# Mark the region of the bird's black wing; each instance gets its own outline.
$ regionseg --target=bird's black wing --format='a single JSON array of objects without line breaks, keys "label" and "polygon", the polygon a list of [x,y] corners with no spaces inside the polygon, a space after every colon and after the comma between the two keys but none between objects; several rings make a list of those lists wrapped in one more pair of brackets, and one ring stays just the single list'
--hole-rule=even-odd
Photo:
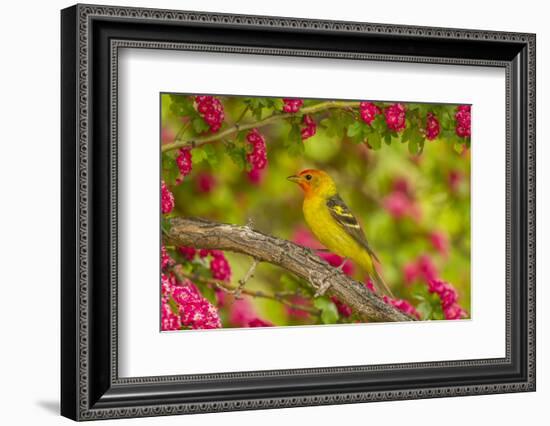
[{"label": "bird's black wing", "polygon": [[356,240],[359,244],[363,246],[374,259],[379,262],[378,258],[369,245],[366,237],[356,218],[338,194],[328,198],[326,204],[332,216],[343,229]]}]

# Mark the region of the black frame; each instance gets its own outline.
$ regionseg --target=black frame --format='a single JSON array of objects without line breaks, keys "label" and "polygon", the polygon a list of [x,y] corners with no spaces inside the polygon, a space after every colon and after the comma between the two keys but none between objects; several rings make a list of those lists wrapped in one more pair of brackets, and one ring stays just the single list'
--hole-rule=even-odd
[{"label": "black frame", "polygon": [[[61,414],[72,419],[80,420],[298,406],[525,391],[535,391],[535,35],[528,34],[326,21],[83,5],[76,5],[62,11],[62,119],[62,269]],[[507,164],[506,168],[507,202],[506,221],[507,348],[506,358],[374,366],[331,367],[315,369],[212,374],[208,375],[119,378],[117,371],[116,204],[117,200],[116,127],[117,50],[123,47],[208,50],[275,55],[292,55],[376,60],[492,66],[505,68],[507,77]]]}]

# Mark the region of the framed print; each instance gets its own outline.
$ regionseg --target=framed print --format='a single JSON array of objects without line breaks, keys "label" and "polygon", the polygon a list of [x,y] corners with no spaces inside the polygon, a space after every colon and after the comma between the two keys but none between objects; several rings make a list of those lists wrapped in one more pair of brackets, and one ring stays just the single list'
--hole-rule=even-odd
[{"label": "framed print", "polygon": [[61,414],[75,420],[84,420],[514,392],[535,391],[535,35],[527,34],[85,5],[78,5],[62,10],[62,360]]}]

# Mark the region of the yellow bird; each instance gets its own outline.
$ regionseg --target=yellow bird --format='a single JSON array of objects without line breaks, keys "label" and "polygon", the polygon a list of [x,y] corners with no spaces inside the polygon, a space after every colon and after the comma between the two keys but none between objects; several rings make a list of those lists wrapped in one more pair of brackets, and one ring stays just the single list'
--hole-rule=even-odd
[{"label": "yellow bird", "polygon": [[[374,261],[379,262],[378,258],[371,248],[361,227],[353,214],[338,194],[336,186],[332,178],[325,171],[307,169],[294,176],[289,176],[287,179],[298,184],[304,192],[303,212],[306,223],[317,239],[330,251],[346,259],[351,259],[367,273],[378,291],[392,296],[391,291],[374,266]],[[317,293],[322,294],[326,288]]]}]

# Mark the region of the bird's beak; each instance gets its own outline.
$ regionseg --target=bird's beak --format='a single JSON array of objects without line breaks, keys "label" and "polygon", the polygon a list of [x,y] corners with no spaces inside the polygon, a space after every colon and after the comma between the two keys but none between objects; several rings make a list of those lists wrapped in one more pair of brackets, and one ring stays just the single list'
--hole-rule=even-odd
[{"label": "bird's beak", "polygon": [[286,178],[290,181],[296,183],[300,182],[301,178],[299,176],[293,175]]}]

